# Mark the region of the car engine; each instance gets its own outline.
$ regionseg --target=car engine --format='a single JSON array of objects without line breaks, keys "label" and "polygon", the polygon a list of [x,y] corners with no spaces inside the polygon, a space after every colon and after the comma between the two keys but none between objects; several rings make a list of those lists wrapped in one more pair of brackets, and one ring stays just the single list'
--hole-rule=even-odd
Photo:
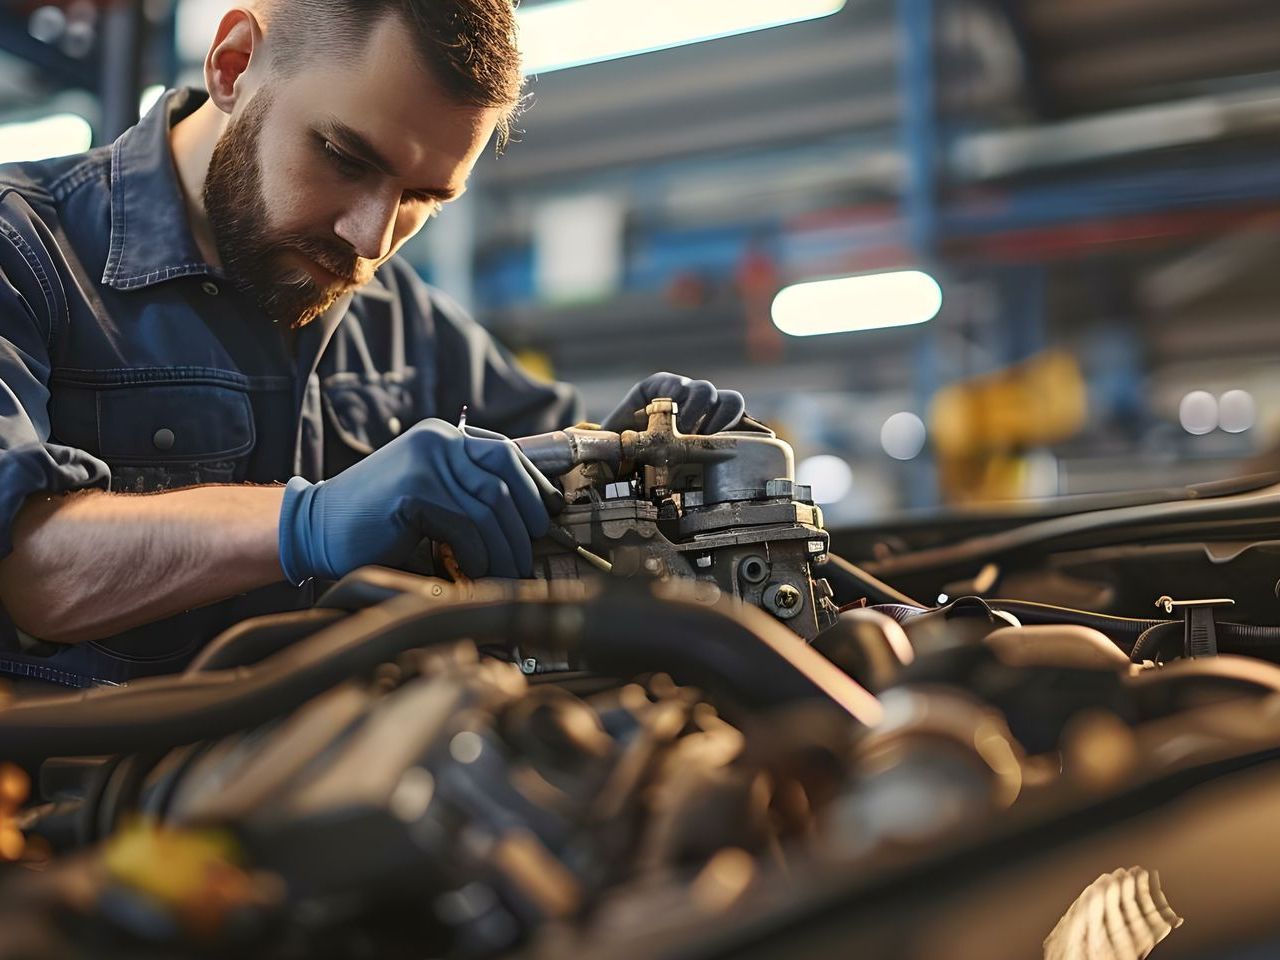
[{"label": "car engine", "polygon": [[[789,957],[1014,958],[1260,957],[1278,946],[1272,817],[1280,778],[1280,634],[1255,591],[1232,598],[1232,577],[1204,574],[1212,592],[1187,593],[1192,577],[1141,603],[1137,565],[1159,545],[1236,542],[1265,534],[1280,494],[1267,484],[999,522],[944,543],[927,530],[851,561],[835,554],[819,508],[795,478],[790,447],[760,424],[706,438],[679,434],[672,401],[656,400],[621,434],[585,426],[518,441],[536,467],[559,478],[566,500],[531,581],[465,580],[440,553],[432,576],[368,567],[333,586],[312,609],[247,620],[214,640],[184,674],[82,693],[0,700],[0,957]],[[1061,555],[1103,549],[1121,588],[1096,610],[1061,605]],[[1227,554],[1253,565],[1268,552],[1252,545]]]}]

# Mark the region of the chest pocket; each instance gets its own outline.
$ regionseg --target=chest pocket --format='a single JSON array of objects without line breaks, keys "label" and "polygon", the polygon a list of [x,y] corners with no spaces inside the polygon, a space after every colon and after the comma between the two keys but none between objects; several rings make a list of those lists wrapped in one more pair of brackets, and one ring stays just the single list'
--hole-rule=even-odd
[{"label": "chest pocket", "polygon": [[325,421],[325,474],[332,477],[396,437],[428,413],[420,409],[417,386],[418,371],[406,363],[402,304],[397,297],[374,291],[360,298],[360,302],[335,333],[330,352],[321,368],[321,399]]},{"label": "chest pocket", "polygon": [[329,473],[336,473],[389,442],[418,420],[412,387],[412,369],[382,376],[366,377],[350,373],[333,374],[321,382],[321,397],[326,419],[327,432],[338,440],[342,449],[334,450],[335,445],[330,444]]},{"label": "chest pocket", "polygon": [[108,463],[112,471],[111,489],[116,492],[150,492],[200,484],[244,481],[249,457],[255,443],[254,420],[246,383],[238,374],[180,368],[59,373],[51,381],[52,432],[57,441],[87,450]]}]

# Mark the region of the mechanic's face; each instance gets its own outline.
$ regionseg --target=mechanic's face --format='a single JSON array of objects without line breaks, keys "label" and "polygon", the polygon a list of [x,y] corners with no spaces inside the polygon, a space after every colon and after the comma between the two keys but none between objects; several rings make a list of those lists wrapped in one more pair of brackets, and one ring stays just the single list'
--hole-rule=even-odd
[{"label": "mechanic's face", "polygon": [[430,74],[418,64],[406,32],[393,17],[374,28],[364,53],[347,63],[306,66],[286,78],[268,78],[234,118],[214,150],[204,190],[204,203],[224,268],[232,281],[256,297],[270,320],[300,326],[316,318],[343,294],[369,281],[378,267],[447,203],[463,192],[467,178],[498,120],[498,109],[460,106],[450,101]]}]

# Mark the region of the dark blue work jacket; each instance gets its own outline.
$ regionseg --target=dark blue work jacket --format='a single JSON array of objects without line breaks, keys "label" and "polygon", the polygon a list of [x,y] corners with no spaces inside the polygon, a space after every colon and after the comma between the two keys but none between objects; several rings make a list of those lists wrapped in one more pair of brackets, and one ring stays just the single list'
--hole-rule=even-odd
[{"label": "dark blue work jacket", "polygon": [[[12,521],[29,494],[95,488],[119,492],[147,492],[205,483],[273,483],[298,475],[315,480],[335,475],[423,417],[455,418],[465,402],[470,422],[516,436],[558,428],[580,417],[573,389],[533,381],[459,307],[425,284],[407,264],[392,258],[349,304],[306,327],[293,343],[203,259],[191,235],[168,140],[169,127],[198,107],[205,94],[189,91],[172,92],[112,146],[74,157],[0,167],[0,557],[12,552]],[[0,616],[0,672],[79,686],[179,670],[220,630],[248,616],[296,608],[309,602],[309,592],[283,583],[96,642],[61,648],[26,636]]]}]

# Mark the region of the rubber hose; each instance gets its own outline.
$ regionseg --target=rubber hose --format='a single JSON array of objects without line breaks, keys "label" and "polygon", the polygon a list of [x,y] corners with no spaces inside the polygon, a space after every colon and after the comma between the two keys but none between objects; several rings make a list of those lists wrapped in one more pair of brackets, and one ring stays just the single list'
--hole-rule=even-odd
[{"label": "rubber hose", "polygon": [[345,611],[322,608],[312,608],[304,610],[256,617],[242,622],[224,631],[206,646],[187,668],[186,673],[197,673],[246,666],[259,661],[345,616]]},{"label": "rubber hose", "polygon": [[855,564],[835,554],[829,554],[826,563],[820,566],[820,572],[829,576],[831,570],[837,571],[837,576],[829,578],[837,581],[836,586],[867,597],[874,604],[897,603],[924,609],[928,606],[915,600],[888,584],[873,576]]},{"label": "rubber hose", "polygon": [[589,668],[625,674],[662,669],[678,680],[725,691],[742,703],[768,705],[820,696],[839,702],[856,717],[880,709],[873,697],[763,613],[753,625],[723,610],[688,604],[654,602],[653,598],[614,588],[584,602],[520,601],[445,606],[408,594],[354,614],[251,667],[140,680],[131,686],[18,701],[0,713],[0,757],[106,754],[164,748],[218,736],[264,723],[343,681],[390,660],[407,650],[465,639],[481,643],[553,645],[581,657]]},{"label": "rubber hose", "polygon": [[1129,654],[1131,662],[1138,663],[1148,659],[1155,659],[1154,654],[1165,644],[1170,642],[1170,638],[1176,638],[1181,648],[1185,629],[1183,623],[1179,621],[1165,621],[1153,625],[1139,635]]},{"label": "rubber hose", "polygon": [[1051,625],[1064,623],[1090,627],[1104,633],[1123,648],[1131,647],[1141,634],[1153,627],[1170,621],[1155,619],[1129,618],[1022,600],[991,599],[987,602],[994,608],[1012,613],[1024,624]]},{"label": "rubber hose", "polygon": [[[1245,654],[1257,656],[1258,648],[1262,649],[1275,659],[1280,660],[1280,627],[1245,624],[1226,621],[1214,624],[1220,652]],[[1134,662],[1155,658],[1174,636],[1178,639],[1179,656],[1181,654],[1185,629],[1182,621],[1164,621],[1143,632],[1135,644],[1129,658]]]},{"label": "rubber hose", "polygon": [[513,622],[518,612],[509,604],[480,607],[446,607],[427,612],[421,598],[405,596],[351,616],[252,667],[145,679],[123,688],[101,688],[84,693],[19,700],[0,713],[0,756],[15,758],[104,754],[164,748],[226,734],[267,722],[350,677],[365,672],[409,649],[470,637],[496,638],[524,634]]}]

